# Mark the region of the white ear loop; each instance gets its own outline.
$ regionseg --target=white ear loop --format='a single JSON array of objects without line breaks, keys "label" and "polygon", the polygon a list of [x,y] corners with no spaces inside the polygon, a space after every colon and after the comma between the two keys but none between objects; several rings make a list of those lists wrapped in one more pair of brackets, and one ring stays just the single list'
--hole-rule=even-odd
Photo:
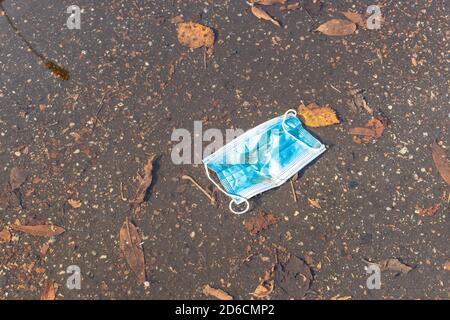
[{"label": "white ear loop", "polygon": [[[250,206],[249,202],[247,199],[237,195],[233,195],[227,192],[218,185],[211,177],[206,163],[204,163],[206,174],[209,180],[223,193],[233,199],[229,202],[229,210],[235,214],[240,215],[245,213],[249,210]],[[233,203],[237,203],[236,202],[233,198],[234,197],[238,198],[243,199],[246,205],[245,209],[242,211],[235,211],[232,207]]]},{"label": "white ear loop", "polygon": [[286,111],[283,117],[282,126],[283,130],[289,135],[297,141],[301,143],[309,149],[311,149],[316,150],[321,148],[317,148],[311,147],[307,144],[301,140],[296,137],[287,130],[285,122],[288,115],[288,114],[292,114],[295,116],[297,116],[297,114],[296,110],[292,109],[290,109]]}]

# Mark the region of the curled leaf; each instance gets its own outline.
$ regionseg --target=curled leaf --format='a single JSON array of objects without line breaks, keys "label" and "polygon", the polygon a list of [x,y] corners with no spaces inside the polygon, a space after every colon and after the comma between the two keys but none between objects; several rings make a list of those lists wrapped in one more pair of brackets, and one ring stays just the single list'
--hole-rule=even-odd
[{"label": "curled leaf", "polygon": [[49,60],[45,62],[46,67],[51,71],[54,76],[62,80],[66,81],[70,79],[70,75],[69,71],[68,71],[54,62]]},{"label": "curled leaf", "polygon": [[145,166],[144,167],[144,176],[142,177],[134,198],[130,201],[131,205],[135,207],[141,204],[145,201],[145,196],[146,198],[147,191],[150,187],[153,179],[153,162],[156,157],[156,155],[151,155],[148,160]]},{"label": "curled leaf", "polygon": [[204,295],[214,297],[220,300],[233,300],[233,297],[224,291],[223,290],[214,288],[208,285],[205,285],[202,290]]},{"label": "curled leaf", "polygon": [[434,160],[435,165],[444,181],[449,185],[450,185],[450,162],[447,158],[444,149],[443,149],[435,142],[434,142],[431,147],[433,160]]},{"label": "curled leaf", "polygon": [[279,27],[281,27],[281,24],[276,20],[270,16],[267,12],[260,8],[252,5],[251,7],[251,11],[254,16],[260,19],[269,21],[273,23],[275,25]]},{"label": "curled leaf", "polygon": [[48,237],[56,236],[61,234],[65,232],[65,229],[61,227],[54,225],[23,225],[13,224],[9,226],[12,228],[10,229],[28,234],[33,236]]},{"label": "curled leaf", "polygon": [[331,36],[343,36],[351,34],[355,32],[356,30],[356,24],[347,20],[339,19],[333,19],[319,26],[316,30],[326,35]]},{"label": "curled leaf", "polygon": [[274,278],[273,280],[274,275],[275,265],[272,269],[265,272],[264,275],[259,284],[251,295],[258,298],[264,298],[268,296],[273,292],[274,288]]},{"label": "curled leaf", "polygon": [[331,107],[327,105],[322,107],[318,106],[317,104],[313,102],[306,106],[302,103],[299,107],[298,113],[303,119],[306,126],[313,127],[322,127],[340,123],[339,119],[337,117],[335,111]]},{"label": "curled leaf", "polygon": [[142,240],[140,236],[136,226],[132,223],[130,223],[127,218],[121,228],[119,234],[119,243],[121,251],[126,259],[127,263],[131,269],[137,277],[139,284],[143,284],[146,280],[145,271],[145,262],[143,249],[141,244]]},{"label": "curled leaf", "polygon": [[385,128],[385,124],[383,122],[380,118],[373,118],[368,121],[367,126],[363,128],[359,127],[349,129],[349,133],[353,135],[353,140],[357,143],[363,143],[365,144],[370,143],[377,139],[381,137],[383,133]]},{"label": "curled leaf", "polygon": [[410,272],[413,268],[403,263],[399,260],[395,258],[393,258],[389,259],[383,260],[377,263],[376,263],[380,268],[381,271],[386,271],[386,270],[404,273],[405,274]]}]

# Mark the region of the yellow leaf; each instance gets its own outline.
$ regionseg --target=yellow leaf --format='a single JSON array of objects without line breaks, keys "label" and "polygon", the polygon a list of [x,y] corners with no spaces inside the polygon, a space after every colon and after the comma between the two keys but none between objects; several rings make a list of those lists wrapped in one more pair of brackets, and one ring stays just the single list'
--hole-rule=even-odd
[{"label": "yellow leaf", "polygon": [[321,207],[320,203],[318,199],[314,199],[308,198],[308,201],[311,207],[319,209],[321,209]]},{"label": "yellow leaf", "polygon": [[177,32],[178,40],[181,44],[190,48],[194,49],[202,47],[206,47],[210,50],[212,50],[215,40],[214,31],[210,28],[194,22],[190,21],[191,22],[184,22],[178,23],[177,28]]},{"label": "yellow leaf", "polygon": [[298,111],[299,115],[303,118],[305,125],[311,127],[322,127],[340,123],[339,119],[337,117],[335,111],[331,107],[327,105],[322,107],[318,106],[317,104],[313,102],[306,106],[303,104],[301,104]]}]

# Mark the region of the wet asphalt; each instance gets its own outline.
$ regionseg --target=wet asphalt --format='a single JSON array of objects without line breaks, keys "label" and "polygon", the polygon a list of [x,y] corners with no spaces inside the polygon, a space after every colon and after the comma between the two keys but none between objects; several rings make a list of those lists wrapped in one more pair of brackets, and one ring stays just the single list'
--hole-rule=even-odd
[{"label": "wet asphalt", "polygon": [[[444,0],[378,1],[385,19],[380,30],[362,30],[344,37],[328,37],[311,31],[330,18],[342,18],[338,11],[365,11],[372,1],[324,1],[321,9],[308,1],[300,1],[312,8],[280,12],[278,5],[265,9],[282,22],[282,29],[252,16],[245,1],[112,1],[106,5],[98,1],[3,0],[2,5],[22,36],[33,46],[31,50],[2,15],[0,21],[0,187],[6,187],[12,167],[22,167],[30,173],[16,200],[0,204],[0,230],[17,219],[24,223],[50,222],[65,228],[65,234],[49,239],[14,233],[12,241],[0,244],[0,299],[39,299],[46,278],[59,284],[57,299],[203,299],[202,287],[207,284],[224,290],[237,299],[249,299],[264,273],[277,263],[277,252],[285,252],[307,261],[314,277],[303,299],[328,299],[345,296],[354,299],[449,299],[450,273],[443,266],[450,258],[449,235],[449,189],[434,166],[429,145],[436,139],[450,152],[450,112],[448,94],[449,6]],[[294,202],[289,182],[252,199],[252,210],[244,216],[235,216],[228,211],[228,199],[222,195],[216,209],[201,192],[179,177],[189,175],[206,188],[209,184],[201,165],[174,165],[171,159],[173,129],[184,128],[193,133],[194,121],[202,121],[203,129],[251,128],[305,102],[332,105],[342,122],[336,126],[310,129],[329,149],[303,171],[295,185],[298,200]],[[143,239],[148,287],[138,285],[119,250],[119,230],[127,216],[140,228]],[[382,138],[368,145],[354,143],[347,129],[364,126],[371,116],[364,111],[353,113],[346,103],[349,89],[364,89],[368,104],[389,121]],[[179,44],[172,18],[179,15],[213,28],[217,34],[213,55],[204,66],[203,49],[191,50]],[[139,214],[129,213],[127,199],[132,197],[149,154],[159,154],[149,197]],[[394,257],[415,268],[407,274],[383,271],[381,290],[369,290],[366,286],[366,261],[379,261]],[[261,211],[274,213],[281,220],[255,237],[244,228],[243,220]],[[82,273],[82,290],[70,290],[65,287],[67,266],[78,265]],[[46,69],[36,52],[69,70],[70,79],[62,82]],[[66,8],[74,3],[81,8],[81,30],[68,30]],[[418,217],[415,206],[428,207],[442,205],[433,217]],[[276,285],[270,299],[294,298]],[[67,203],[69,199],[81,200],[81,207],[74,209]],[[307,199],[319,199],[321,208],[311,207]],[[40,248],[47,242],[50,249],[43,255]]]}]

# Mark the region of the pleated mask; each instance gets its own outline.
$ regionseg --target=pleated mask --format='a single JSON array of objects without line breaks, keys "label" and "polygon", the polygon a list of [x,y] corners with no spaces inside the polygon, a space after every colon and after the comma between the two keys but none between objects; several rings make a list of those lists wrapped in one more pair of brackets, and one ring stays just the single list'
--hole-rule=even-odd
[{"label": "pleated mask", "polygon": [[[203,159],[206,175],[219,190],[230,197],[229,210],[236,214],[242,214],[248,211],[250,207],[249,199],[267,190],[280,186],[326,150],[324,145],[303,128],[295,110],[291,109],[283,115],[263,123],[239,136],[212,154]],[[214,171],[222,186],[222,187],[211,178],[209,170]],[[245,202],[245,208],[240,211],[234,210],[233,205],[239,205]]]}]

